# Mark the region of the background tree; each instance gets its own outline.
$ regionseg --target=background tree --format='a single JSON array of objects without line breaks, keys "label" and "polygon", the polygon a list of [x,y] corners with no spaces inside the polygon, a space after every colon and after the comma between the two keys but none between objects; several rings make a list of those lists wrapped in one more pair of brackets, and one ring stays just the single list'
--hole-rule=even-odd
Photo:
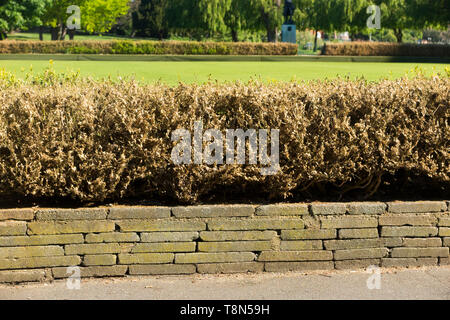
[{"label": "background tree", "polygon": [[133,28],[138,36],[149,37],[161,39],[168,37],[169,29],[167,18],[167,11],[169,0],[141,0],[141,1],[136,11],[134,11],[132,15],[133,23]]},{"label": "background tree", "polygon": [[40,17],[44,10],[45,0],[0,0],[0,40],[7,38],[7,33],[20,28],[25,28],[33,25],[37,25],[41,23]]},{"label": "background tree", "polygon": [[267,37],[268,42],[276,42],[277,38],[278,30],[283,22],[283,7],[284,1],[280,0],[249,0],[249,6],[253,8],[256,20],[257,26],[261,29],[266,31]]},{"label": "background tree", "polygon": [[127,14],[129,9],[129,0],[87,0],[82,3],[81,8],[82,17],[81,22],[83,29],[89,32],[104,33],[110,30],[117,21],[118,18]]},{"label": "background tree", "polygon": [[231,0],[169,0],[169,7],[167,15],[170,27],[174,30],[182,31],[199,40],[205,37],[209,38],[217,34],[221,34],[225,33],[227,27],[225,23],[225,15],[229,9],[231,4]]}]

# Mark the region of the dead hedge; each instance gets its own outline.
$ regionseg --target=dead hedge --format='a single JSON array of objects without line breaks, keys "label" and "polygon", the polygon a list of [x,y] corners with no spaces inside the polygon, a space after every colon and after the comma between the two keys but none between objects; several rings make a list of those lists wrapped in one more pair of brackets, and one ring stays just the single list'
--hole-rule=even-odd
[{"label": "dead hedge", "polygon": [[94,41],[90,40],[80,41],[12,41],[6,40],[0,42],[0,54],[140,54],[163,55],[296,55],[299,47],[295,44],[281,43],[221,42],[174,41],[158,41],[142,40],[136,41],[128,40]]},{"label": "dead hedge", "polygon": [[422,57],[450,57],[450,45],[446,44],[422,44],[400,43],[363,42],[347,42],[345,43],[326,43],[322,50],[322,55],[354,56],[399,56]]},{"label": "dead hedge", "polygon": [[[396,190],[410,192],[421,186],[413,185],[411,190],[404,190],[406,181],[392,178],[401,172],[424,177],[445,188],[450,180],[450,128],[449,124],[450,78],[436,76],[432,78],[419,78],[377,82],[339,80],[302,83],[241,83],[167,86],[163,85],[143,85],[133,82],[112,83],[87,81],[54,83],[49,85],[0,83],[0,199],[71,199],[82,202],[117,201],[123,199],[162,199],[182,203],[193,203],[239,195],[250,200],[257,195],[269,199],[287,199],[302,196],[309,197],[353,195],[362,198],[373,196],[382,185],[389,184]],[[173,146],[170,133],[179,128],[193,129],[197,120],[202,120],[204,129],[280,129],[280,171],[274,176],[261,176],[260,165],[174,165],[170,157]]]}]

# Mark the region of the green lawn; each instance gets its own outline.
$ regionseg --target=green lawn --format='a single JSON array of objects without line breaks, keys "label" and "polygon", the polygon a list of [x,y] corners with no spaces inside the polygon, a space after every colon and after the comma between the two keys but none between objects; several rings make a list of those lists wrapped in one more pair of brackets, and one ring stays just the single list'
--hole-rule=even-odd
[{"label": "green lawn", "polygon": [[[180,81],[188,83],[197,82],[204,82],[210,79],[222,81],[228,81],[258,79],[265,81],[279,80],[277,81],[307,80],[342,77],[348,76],[353,79],[359,77],[363,77],[368,80],[378,80],[382,78],[396,79],[403,76],[414,68],[418,67],[430,74],[434,72],[442,72],[450,64],[418,63],[384,63],[350,62],[299,61],[295,62],[251,62],[247,61],[229,62],[212,62],[208,61],[188,62],[146,61],[54,61],[53,66],[56,71],[80,70],[82,76],[91,76],[95,78],[123,76],[133,76],[138,80],[149,82],[161,81],[173,85]],[[31,66],[34,72],[40,72],[49,66],[49,61],[0,60],[0,69],[16,73],[17,77],[22,77],[29,71]]]}]

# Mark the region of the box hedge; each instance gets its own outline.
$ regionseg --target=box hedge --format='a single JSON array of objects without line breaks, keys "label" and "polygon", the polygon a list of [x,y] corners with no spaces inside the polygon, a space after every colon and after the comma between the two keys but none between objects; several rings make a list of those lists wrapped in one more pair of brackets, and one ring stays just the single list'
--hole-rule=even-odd
[{"label": "box hedge", "polygon": [[421,44],[399,43],[364,42],[346,42],[344,43],[326,43],[321,51],[323,55],[355,56],[400,56],[423,57],[450,57],[450,45],[446,44]]},{"label": "box hedge", "polygon": [[[249,200],[259,197],[269,199],[341,197],[350,194],[356,198],[371,197],[383,186],[390,185],[391,190],[412,194],[427,186],[424,180],[437,185],[437,190],[449,195],[450,167],[450,78],[443,76],[377,82],[339,80],[295,83],[240,83],[167,86],[163,85],[144,85],[133,82],[95,82],[87,80],[54,78],[20,83],[4,76],[0,84],[0,196],[1,200],[50,199],[70,199],[82,202],[116,201],[126,199],[154,199],[185,203],[242,197]],[[175,143],[171,141],[171,132],[182,127],[193,131],[195,121],[201,120],[205,129],[280,129],[280,171],[274,176],[261,176],[260,165],[174,165],[170,156]],[[411,186],[407,180],[414,176],[422,177]]]},{"label": "box hedge", "polygon": [[99,41],[85,40],[87,41],[0,41],[0,54],[23,54],[27,53],[42,54],[125,54],[180,55],[297,55],[298,48],[296,44],[278,43],[210,42],[182,41],[148,41],[144,40],[138,41],[125,40]]}]

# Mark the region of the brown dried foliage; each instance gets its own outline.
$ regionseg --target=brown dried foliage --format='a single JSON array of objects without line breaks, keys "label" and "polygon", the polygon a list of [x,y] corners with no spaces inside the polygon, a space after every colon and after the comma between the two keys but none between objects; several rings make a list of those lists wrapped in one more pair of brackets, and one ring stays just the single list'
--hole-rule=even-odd
[{"label": "brown dried foliage", "polygon": [[[132,197],[143,199],[169,199],[182,203],[193,203],[229,192],[250,197],[255,194],[280,199],[313,188],[324,191],[323,184],[334,184],[341,195],[353,189],[365,196],[373,194],[384,180],[384,175],[404,170],[420,173],[443,183],[449,183],[450,111],[450,79],[446,77],[433,77],[378,82],[336,80],[325,82],[264,84],[260,83],[241,83],[167,86],[163,85],[143,85],[132,82],[113,83],[85,81],[50,85],[0,85],[0,194],[2,199],[47,198],[68,198],[84,202],[126,199]],[[204,129],[280,129],[280,158],[281,172],[273,176],[261,176],[258,165],[174,165],[170,158],[172,147],[171,132],[178,128],[192,129],[196,120],[202,120]]]},{"label": "brown dried foliage", "polygon": [[205,55],[296,55],[299,47],[295,44],[281,43],[222,42],[171,41],[149,41],[145,40],[135,41],[128,40],[96,41],[89,40],[81,41],[11,41],[0,41],[0,54],[23,54],[27,53],[48,54],[64,54],[68,53],[81,54],[144,54]]},{"label": "brown dried foliage", "polygon": [[327,55],[356,56],[405,56],[428,57],[450,57],[450,45],[442,44],[421,44],[399,43],[362,42],[349,42],[347,43],[328,43],[323,47],[322,54]]}]

